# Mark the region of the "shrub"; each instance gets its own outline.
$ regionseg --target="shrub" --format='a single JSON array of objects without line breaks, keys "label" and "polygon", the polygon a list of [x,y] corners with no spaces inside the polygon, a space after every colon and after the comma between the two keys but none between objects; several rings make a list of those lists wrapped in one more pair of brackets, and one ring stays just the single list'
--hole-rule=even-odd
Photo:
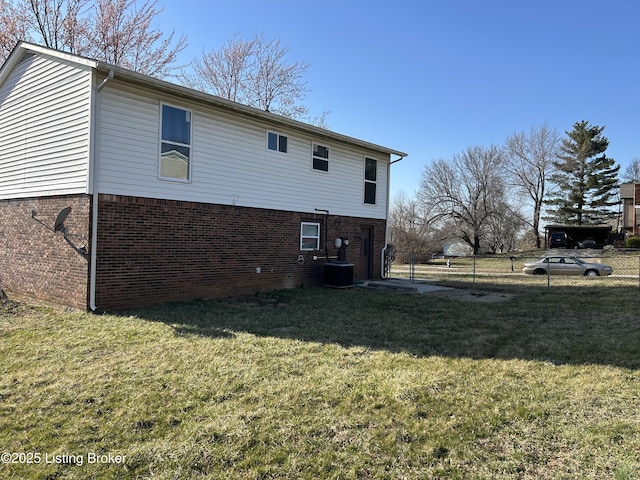
[{"label": "shrub", "polygon": [[631,236],[626,239],[626,247],[629,248],[640,248],[640,236]]}]

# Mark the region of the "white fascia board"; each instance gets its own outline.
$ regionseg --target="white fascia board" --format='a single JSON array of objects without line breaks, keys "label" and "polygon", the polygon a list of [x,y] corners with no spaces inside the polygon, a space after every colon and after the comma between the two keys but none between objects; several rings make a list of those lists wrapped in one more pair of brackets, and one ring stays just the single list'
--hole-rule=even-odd
[{"label": "white fascia board", "polygon": [[198,103],[218,107],[242,115],[260,119],[271,124],[293,129],[324,138],[361,147],[365,149],[381,153],[406,157],[406,153],[337,133],[318,127],[235,102],[210,94],[189,88],[101,62],[98,62],[98,69],[106,74],[110,71],[114,71],[114,78],[145,88],[157,90]]},{"label": "white fascia board", "polygon": [[25,53],[31,52],[56,58],[80,65],[92,68],[97,68],[99,62],[87,58],[61,51],[23,41],[19,41],[16,45],[7,59],[0,69],[0,86],[3,84],[6,78],[11,72],[16,64],[20,61]]},{"label": "white fascia board", "polygon": [[23,41],[17,44],[5,63],[0,69],[0,86],[25,53],[29,51],[56,58],[101,71],[107,75],[111,72],[122,80],[140,86],[161,91],[196,102],[223,108],[241,115],[257,118],[272,124],[304,132],[314,136],[352,145],[383,154],[395,155],[403,158],[408,155],[403,152],[341,134],[319,127],[251,107],[216,96],[142,74],[106,63]]}]

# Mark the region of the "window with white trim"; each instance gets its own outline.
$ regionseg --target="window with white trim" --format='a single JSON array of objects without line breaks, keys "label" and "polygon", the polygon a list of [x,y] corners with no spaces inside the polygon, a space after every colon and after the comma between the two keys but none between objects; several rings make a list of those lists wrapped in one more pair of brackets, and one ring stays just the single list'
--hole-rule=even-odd
[{"label": "window with white trim", "polygon": [[301,225],[300,246],[300,250],[307,251],[316,250],[320,250],[320,223],[316,222],[302,222]]},{"label": "window with white trim", "polygon": [[374,205],[376,204],[377,176],[377,160],[369,158],[365,158],[364,181],[364,203]]},{"label": "window with white trim", "polygon": [[312,143],[312,166],[313,170],[325,172],[329,172],[329,148],[325,146],[314,143]]},{"label": "window with white trim", "polygon": [[268,150],[284,153],[287,153],[288,149],[288,137],[284,135],[275,132],[269,131],[267,133],[267,146]]},{"label": "window with white trim", "polygon": [[159,173],[160,177],[166,179],[190,181],[191,137],[191,111],[163,104],[161,106],[161,119]]}]

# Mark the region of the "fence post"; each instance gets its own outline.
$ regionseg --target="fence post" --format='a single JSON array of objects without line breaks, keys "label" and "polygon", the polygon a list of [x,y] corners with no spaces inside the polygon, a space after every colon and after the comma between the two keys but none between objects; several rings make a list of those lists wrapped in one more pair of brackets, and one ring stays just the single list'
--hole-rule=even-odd
[{"label": "fence post", "polygon": [[473,270],[472,283],[475,288],[476,274],[476,257],[477,256],[473,255]]},{"label": "fence post", "polygon": [[410,279],[410,283],[414,283],[415,273],[415,253],[411,251],[410,256],[410,273],[409,271]]},{"label": "fence post", "polygon": [[547,275],[547,289],[549,293],[550,291],[550,264],[548,260],[547,265],[547,269],[546,267]]}]

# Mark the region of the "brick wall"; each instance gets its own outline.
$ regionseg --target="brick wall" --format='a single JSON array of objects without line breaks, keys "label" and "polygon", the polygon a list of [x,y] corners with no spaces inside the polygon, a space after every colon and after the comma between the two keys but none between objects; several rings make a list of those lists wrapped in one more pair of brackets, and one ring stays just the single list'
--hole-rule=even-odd
[{"label": "brick wall", "polygon": [[[73,209],[65,222],[70,238],[78,247],[89,241],[90,229],[90,215],[91,197],[84,195],[4,200],[0,200],[0,286],[7,294],[32,298],[46,302],[66,305],[77,308],[86,309],[88,293],[88,258],[76,252],[65,240],[61,232],[52,232],[57,214],[68,205]],[[45,224],[40,223],[32,217],[32,210],[37,211],[36,218]]]},{"label": "brick wall", "polygon": [[[300,225],[302,221],[321,221],[321,248],[324,248],[325,226],[327,221],[330,257],[338,254],[332,240],[340,236],[351,239],[346,259],[355,264],[354,270],[356,278],[360,269],[360,230],[364,226],[373,228],[374,245],[372,270],[374,278],[380,277],[380,254],[384,245],[385,221],[381,220],[290,212],[188,202],[101,194],[99,208],[96,305],[100,308],[117,308],[196,298],[218,298],[283,288],[317,285],[322,283],[324,260],[313,260],[313,255],[324,256],[324,251],[306,252],[300,250]],[[297,262],[301,254],[304,262]]]},{"label": "brick wall", "polygon": [[[313,260],[313,256],[324,256],[325,235],[330,257],[339,253],[332,243],[337,236],[350,238],[346,259],[353,264],[356,279],[360,273],[361,227],[373,229],[372,273],[376,280],[380,275],[380,254],[384,244],[385,224],[383,220],[268,210],[134,197],[100,195],[96,305],[103,309],[126,307],[197,298],[218,298],[283,288],[293,288],[323,284],[325,259]],[[0,201],[0,288],[13,295],[84,309],[89,307],[89,256],[77,253],[61,234],[52,230],[58,212],[69,205],[72,209],[65,223],[70,239],[78,247],[85,245],[90,249],[91,196],[79,195],[7,200]],[[303,221],[321,222],[321,251],[300,251],[300,226]],[[45,226],[32,217],[32,210],[38,211],[36,216]]]}]

